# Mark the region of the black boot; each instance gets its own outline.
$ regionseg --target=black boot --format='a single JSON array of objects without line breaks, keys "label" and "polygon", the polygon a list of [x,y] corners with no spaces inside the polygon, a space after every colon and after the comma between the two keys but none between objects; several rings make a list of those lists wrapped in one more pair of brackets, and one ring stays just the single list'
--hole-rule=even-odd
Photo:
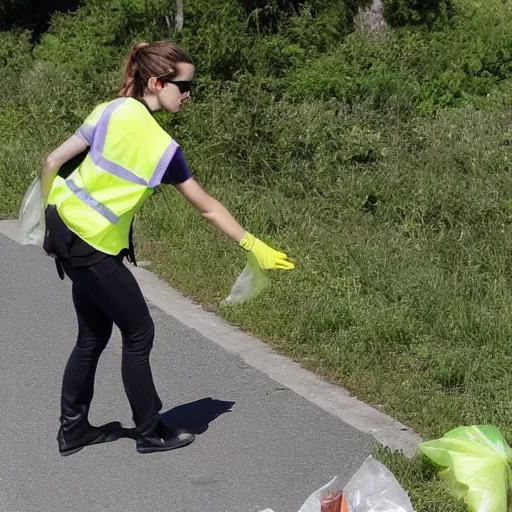
[{"label": "black boot", "polygon": [[62,426],[59,430],[57,437],[59,451],[62,456],[68,456],[78,452],[87,446],[115,441],[122,437],[123,431],[121,423],[117,422],[112,422],[99,427],[94,427],[88,424],[86,428],[81,428],[79,433],[73,431],[73,429],[69,430]]},{"label": "black boot", "polygon": [[194,441],[195,437],[193,433],[183,430],[174,428],[164,423],[161,419],[152,433],[138,434],[136,438],[137,451],[142,454],[162,451],[166,451],[186,446],[190,444]]}]

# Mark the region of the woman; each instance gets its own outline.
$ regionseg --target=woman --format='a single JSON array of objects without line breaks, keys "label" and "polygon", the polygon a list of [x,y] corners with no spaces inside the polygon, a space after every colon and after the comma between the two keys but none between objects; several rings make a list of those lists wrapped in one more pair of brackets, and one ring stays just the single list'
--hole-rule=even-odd
[{"label": "woman", "polygon": [[[123,263],[123,257],[134,258],[131,240],[131,228],[134,215],[159,184],[171,184],[210,222],[246,250],[252,252],[263,269],[292,269],[293,265],[284,253],[276,251],[245,231],[223,206],[204,191],[191,175],[179,146],[158,124],[150,114],[159,110],[177,112],[190,95],[191,83],[195,70],[192,60],[184,50],[168,42],[141,43],[133,48],[127,62],[123,88],[118,99],[98,106],[86,120],[79,130],[48,157],[41,174],[41,184],[46,207],[47,229],[44,249],[56,259],[61,278],[66,273],[72,282],[72,295],[78,321],[78,338],[65,369],[62,389],[60,427],[57,438],[60,454],[70,455],[89,445],[117,440],[121,434],[121,424],[116,422],[99,427],[90,426],[88,414],[93,395],[95,374],[99,358],[111,335],[114,322],[119,328],[123,338],[122,378],[135,423],[137,450],[141,453],[170,450],[192,443],[194,434],[165,425],[160,416],[162,404],[154,385],[149,361],[154,335],[154,325],[138,284]],[[77,158],[80,163],[66,179],[58,169]]]}]

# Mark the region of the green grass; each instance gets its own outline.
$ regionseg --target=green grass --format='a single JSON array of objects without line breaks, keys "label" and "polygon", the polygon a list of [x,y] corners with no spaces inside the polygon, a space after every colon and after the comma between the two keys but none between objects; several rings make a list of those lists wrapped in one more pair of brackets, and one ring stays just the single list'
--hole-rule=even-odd
[{"label": "green grass", "polygon": [[454,498],[440,482],[432,466],[424,460],[419,458],[409,461],[399,454],[393,453],[383,448],[377,448],[374,453],[374,457],[385,465],[393,474],[407,492],[416,511],[433,512],[466,512],[467,508],[461,500]]},{"label": "green grass", "polygon": [[[511,152],[503,137],[512,115],[507,112],[455,112],[378,132],[370,127],[366,136],[383,155],[372,167],[346,163],[343,128],[339,135],[339,153],[334,145],[316,149],[315,163],[308,168],[292,152],[286,156],[290,128],[284,107],[273,114],[272,125],[283,124],[281,133],[264,156],[241,155],[249,163],[244,167],[228,151],[208,160],[204,146],[197,160],[194,148],[188,152],[194,169],[209,191],[226,204],[250,231],[289,253],[297,262],[296,271],[272,274],[273,287],[262,297],[242,307],[219,306],[244,264],[244,254],[231,243],[213,231],[174,191],[168,190],[154,197],[139,219],[139,243],[145,258],[154,261],[154,269],[185,292],[232,321],[265,338],[274,347],[349,388],[360,397],[382,407],[426,436],[437,436],[462,423],[495,422],[509,436],[512,423],[508,405],[510,379],[507,370],[512,353],[507,341],[512,333],[510,278],[511,220],[509,202],[512,188],[507,179],[506,161]],[[325,108],[294,126],[293,137],[307,139],[309,133],[326,134],[331,120]],[[282,166],[263,181],[256,173],[258,166],[275,165],[273,153],[280,154]],[[216,130],[215,121],[197,113],[197,121],[188,119],[188,130],[196,121],[208,134]],[[363,210],[363,204],[370,193],[379,198],[374,215]],[[404,146],[421,141],[424,147],[406,151]],[[288,115],[298,116],[291,107]],[[322,175],[322,166],[331,171]]]}]

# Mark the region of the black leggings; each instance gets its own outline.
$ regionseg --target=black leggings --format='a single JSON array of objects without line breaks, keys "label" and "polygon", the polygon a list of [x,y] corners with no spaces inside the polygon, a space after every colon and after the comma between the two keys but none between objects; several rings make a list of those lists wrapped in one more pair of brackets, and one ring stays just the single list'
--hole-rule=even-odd
[{"label": "black leggings", "polygon": [[133,418],[139,434],[148,434],[153,431],[160,418],[161,402],[154,385],[149,359],[154,337],[154,325],[145,300],[133,275],[124,265],[120,258],[109,257],[92,266],[73,268],[64,261],[63,268],[73,283],[72,289],[74,305],[78,321],[78,338],[67,364],[63,380],[61,407],[61,422],[63,430],[78,431],[89,426],[87,418],[93,396],[95,375],[99,358],[111,336],[114,323],[120,328],[123,342],[122,363],[122,377],[124,386],[133,414]]}]

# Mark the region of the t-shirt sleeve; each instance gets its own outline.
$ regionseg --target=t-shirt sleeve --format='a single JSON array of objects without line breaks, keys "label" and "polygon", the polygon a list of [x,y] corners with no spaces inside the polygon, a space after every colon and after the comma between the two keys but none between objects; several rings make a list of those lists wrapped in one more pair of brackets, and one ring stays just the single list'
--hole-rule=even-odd
[{"label": "t-shirt sleeve", "polygon": [[97,124],[105,107],[105,104],[100,104],[95,108],[80,127],[74,134],[82,139],[90,145],[92,141],[93,134]]},{"label": "t-shirt sleeve", "polygon": [[178,185],[192,178],[192,174],[189,169],[185,161],[182,150],[178,147],[165,172],[162,179],[161,183],[169,185]]}]

